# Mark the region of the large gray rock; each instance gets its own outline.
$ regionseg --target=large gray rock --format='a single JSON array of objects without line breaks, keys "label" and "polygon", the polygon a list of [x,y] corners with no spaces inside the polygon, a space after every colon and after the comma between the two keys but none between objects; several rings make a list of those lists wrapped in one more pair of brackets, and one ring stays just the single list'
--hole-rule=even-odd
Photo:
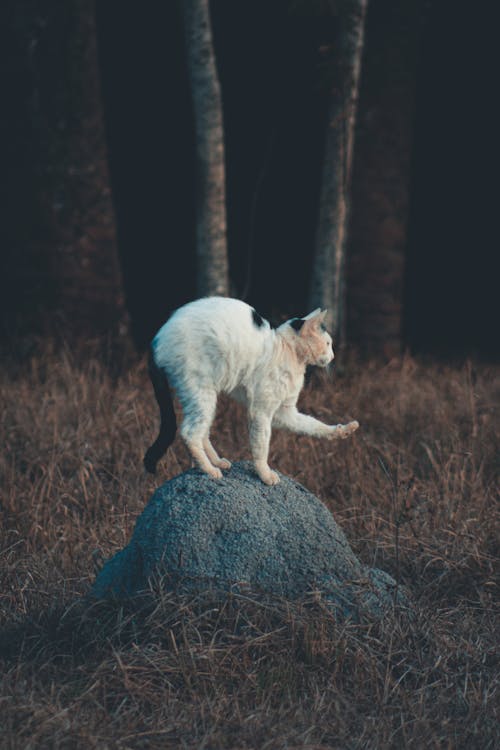
[{"label": "large gray rock", "polygon": [[315,590],[340,613],[353,616],[361,608],[379,615],[393,604],[397,588],[394,579],[381,571],[364,567],[355,556],[345,536],[321,501],[299,484],[282,474],[280,484],[271,487],[264,485],[256,475],[250,462],[235,463],[221,480],[213,480],[195,468],[167,482],[156,491],[137,522],[130,544],[107,562],[97,577],[91,595],[96,598],[132,596],[147,588],[149,580],[159,574],[165,574],[165,585],[191,589],[204,588],[209,584],[221,589],[248,588],[272,593],[291,599],[300,598]]}]

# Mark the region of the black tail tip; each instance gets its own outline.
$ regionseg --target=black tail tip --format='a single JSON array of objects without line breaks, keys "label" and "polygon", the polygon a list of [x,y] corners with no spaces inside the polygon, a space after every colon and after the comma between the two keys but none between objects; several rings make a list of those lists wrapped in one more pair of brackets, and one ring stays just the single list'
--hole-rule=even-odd
[{"label": "black tail tip", "polygon": [[143,460],[144,466],[147,472],[151,474],[156,474],[157,461],[151,454],[151,449],[148,449],[145,455]]}]

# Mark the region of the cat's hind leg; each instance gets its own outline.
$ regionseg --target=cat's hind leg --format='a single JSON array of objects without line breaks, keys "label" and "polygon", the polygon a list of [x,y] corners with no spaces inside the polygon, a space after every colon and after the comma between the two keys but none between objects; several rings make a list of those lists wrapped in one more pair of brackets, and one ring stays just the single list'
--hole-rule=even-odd
[{"label": "cat's hind leg", "polygon": [[209,459],[213,465],[222,469],[231,469],[231,462],[224,458],[219,457],[208,436],[206,436],[203,443],[205,451]]},{"label": "cat's hind leg", "polygon": [[212,477],[218,479],[222,477],[221,469],[212,463],[205,447],[211,424],[215,413],[216,401],[216,392],[205,389],[195,392],[197,394],[178,392],[179,399],[183,410],[183,420],[180,432],[194,461],[199,468]]}]

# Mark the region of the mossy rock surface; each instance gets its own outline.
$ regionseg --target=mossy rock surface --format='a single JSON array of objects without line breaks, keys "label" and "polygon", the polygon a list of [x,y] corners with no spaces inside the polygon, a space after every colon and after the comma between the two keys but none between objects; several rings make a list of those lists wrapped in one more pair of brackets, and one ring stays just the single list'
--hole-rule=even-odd
[{"label": "mossy rock surface", "polygon": [[180,586],[188,589],[205,588],[209,585],[228,590],[250,589],[267,592],[291,599],[298,599],[316,591],[340,614],[351,617],[362,607],[377,615],[392,607],[396,595],[403,602],[394,580],[381,570],[365,568],[355,556],[344,534],[329,511],[319,499],[295,481],[282,474],[280,484],[271,487],[264,485],[256,475],[251,462],[238,462],[219,480],[213,480],[198,470],[192,469],[168,481],[157,490],[138,519],[129,545],[107,562],[97,577],[91,595],[96,598],[133,596],[148,588],[150,580],[162,575],[165,586]]}]

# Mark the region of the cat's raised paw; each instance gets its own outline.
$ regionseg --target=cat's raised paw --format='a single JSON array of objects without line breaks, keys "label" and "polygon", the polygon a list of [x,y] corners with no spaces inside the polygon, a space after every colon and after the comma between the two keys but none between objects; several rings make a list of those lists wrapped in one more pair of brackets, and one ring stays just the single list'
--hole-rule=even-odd
[{"label": "cat's raised paw", "polygon": [[344,425],[343,424],[333,425],[329,428],[329,433],[327,436],[328,440],[345,439],[355,432],[359,428],[359,423],[356,421],[352,421]]},{"label": "cat's raised paw", "polygon": [[217,466],[221,469],[227,470],[231,468],[232,465],[231,462],[224,458],[222,458],[217,462]]},{"label": "cat's raised paw", "polygon": [[348,437],[356,431],[359,427],[359,423],[355,420],[345,425],[342,426],[342,430],[340,436],[343,440]]}]

